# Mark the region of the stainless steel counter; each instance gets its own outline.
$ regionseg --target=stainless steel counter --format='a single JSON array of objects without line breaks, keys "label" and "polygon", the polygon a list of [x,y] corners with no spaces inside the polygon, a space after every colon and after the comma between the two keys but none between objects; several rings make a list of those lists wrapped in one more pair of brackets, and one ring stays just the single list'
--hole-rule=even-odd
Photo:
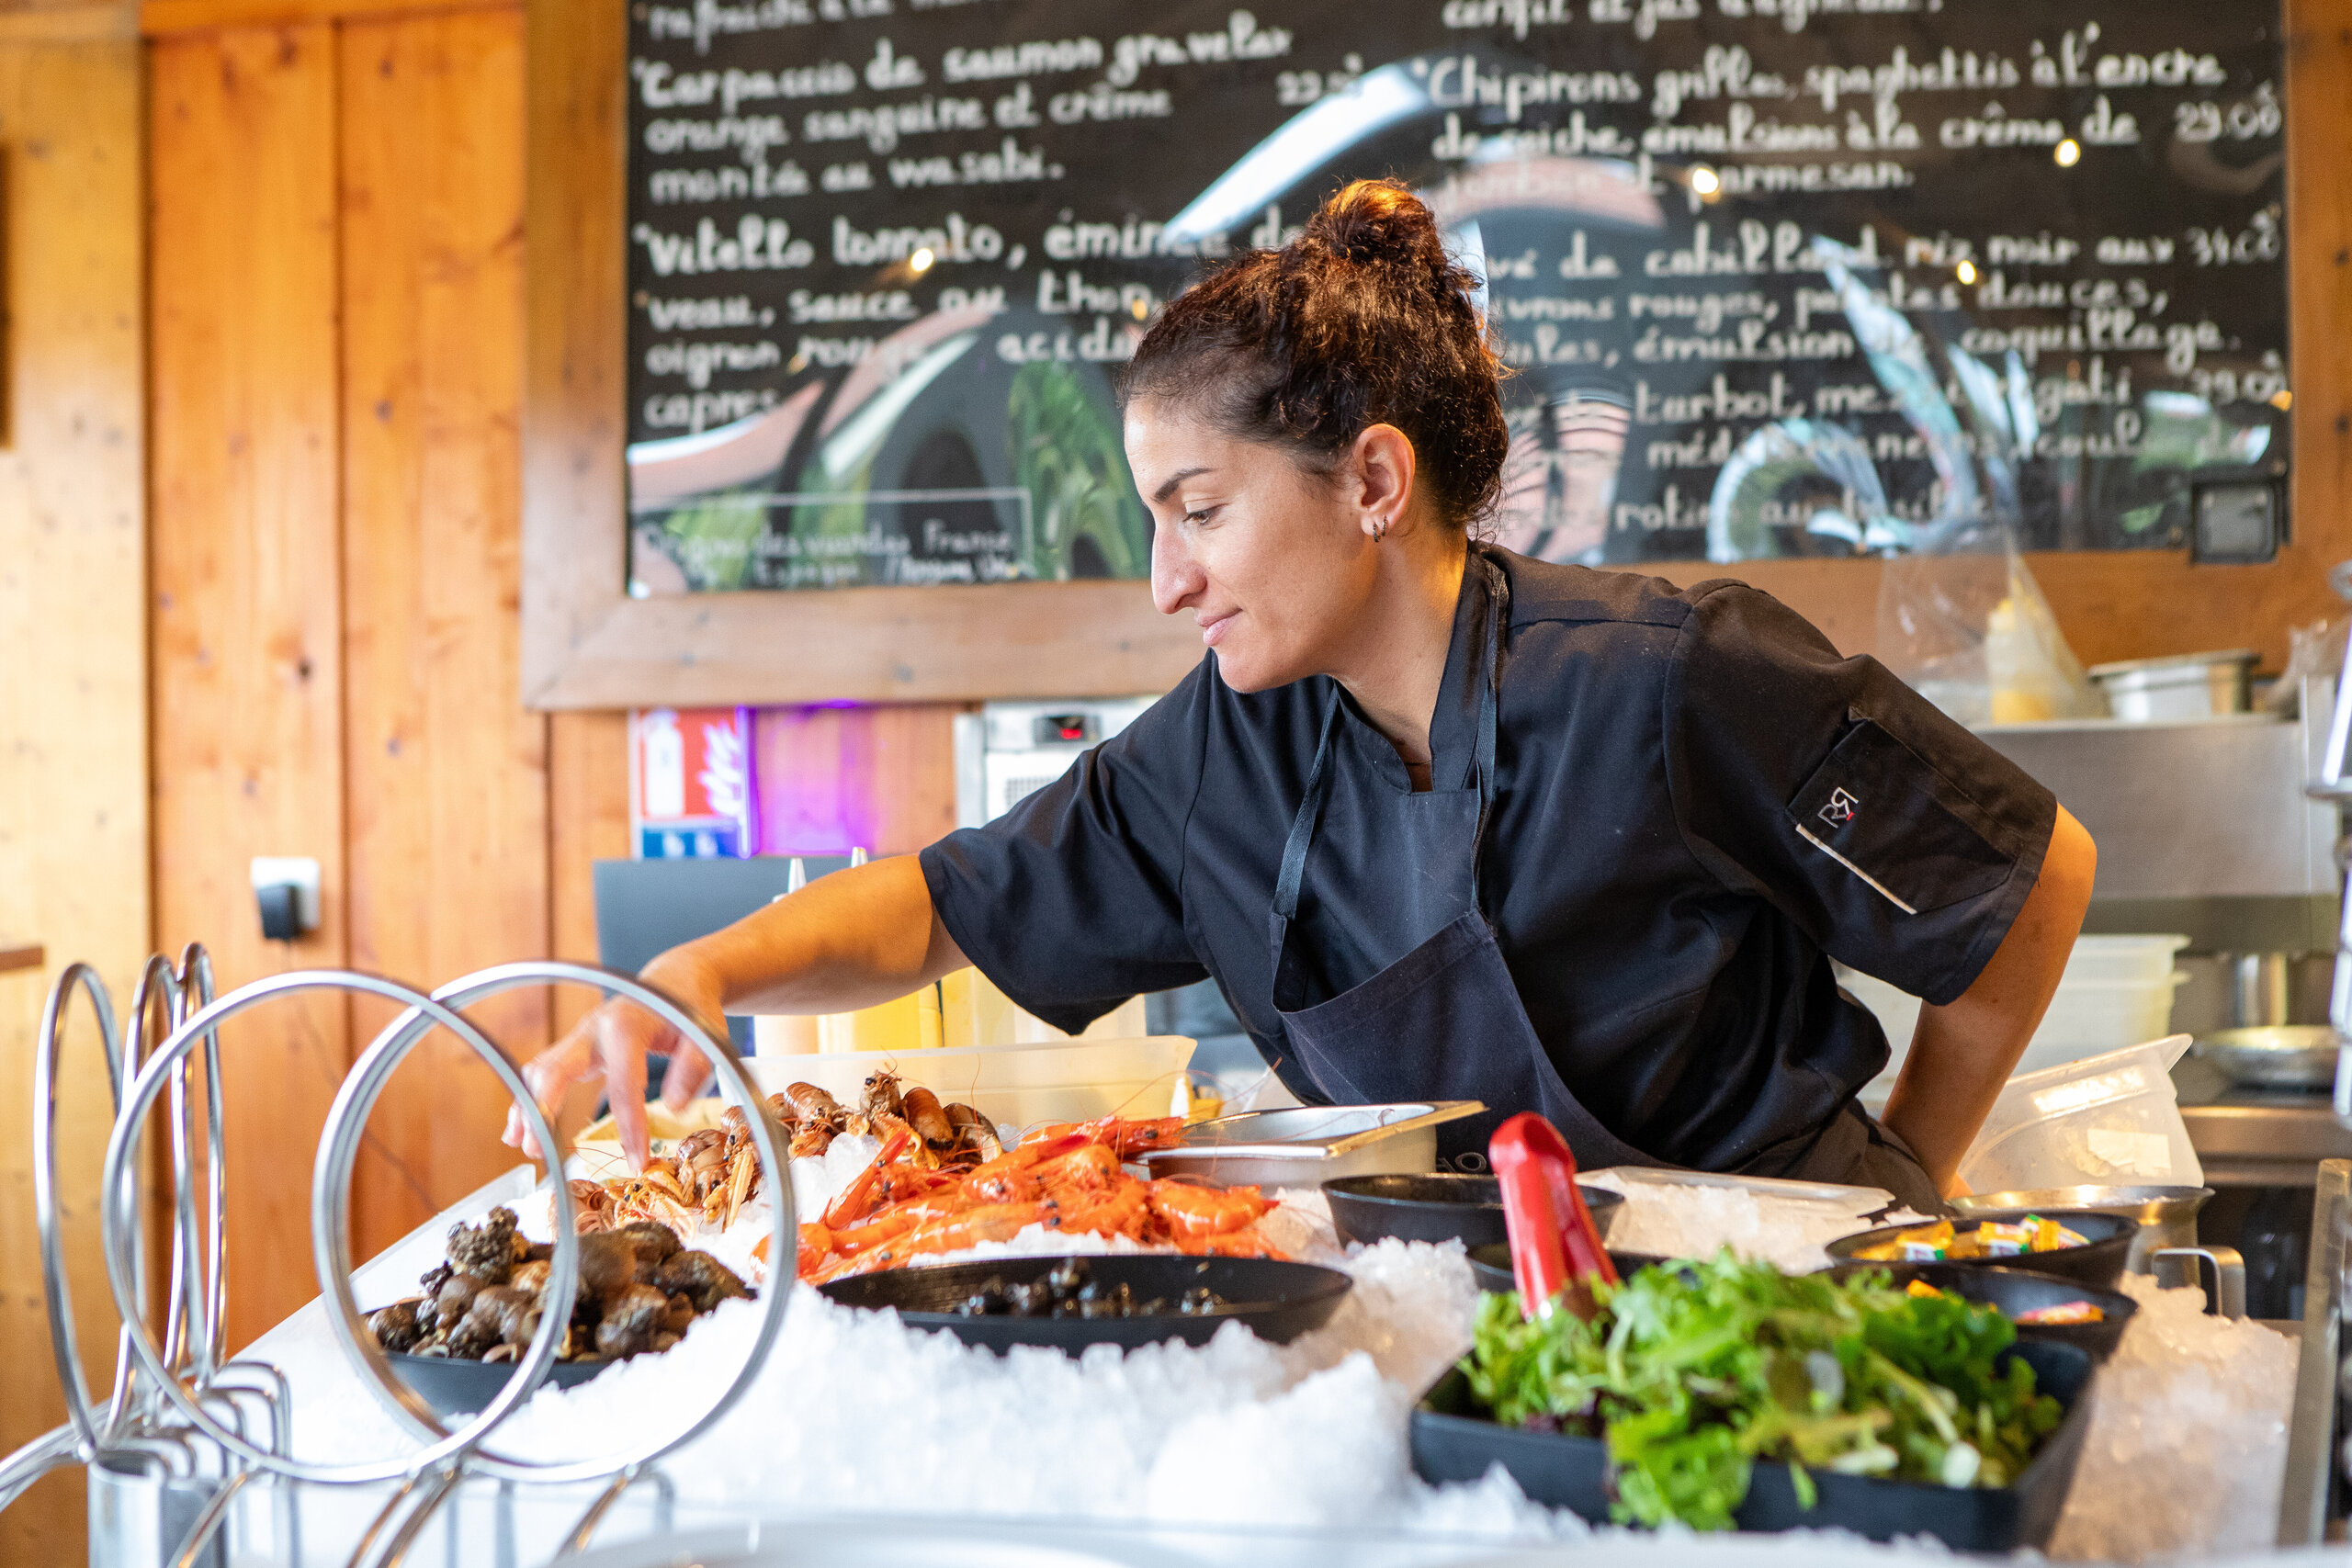
[{"label": "stainless steel counter", "polygon": [[2311,1185],[2320,1160],[2352,1158],[2352,1131],[2335,1122],[2327,1092],[2252,1091],[2234,1088],[2211,1064],[2185,1056],[2172,1072],[2184,1120],[2210,1186]]}]

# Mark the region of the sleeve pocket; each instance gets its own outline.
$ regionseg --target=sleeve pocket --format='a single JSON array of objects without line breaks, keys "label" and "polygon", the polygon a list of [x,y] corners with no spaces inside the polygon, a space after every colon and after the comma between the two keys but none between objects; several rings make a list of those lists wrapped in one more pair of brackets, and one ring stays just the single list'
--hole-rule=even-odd
[{"label": "sleeve pocket", "polygon": [[1820,853],[1837,862],[1906,912],[1922,912],[1961,903],[1987,892],[2006,882],[2017,857],[1999,845],[2010,836],[1938,772],[1875,722],[1860,716],[1785,808],[1792,828]]}]

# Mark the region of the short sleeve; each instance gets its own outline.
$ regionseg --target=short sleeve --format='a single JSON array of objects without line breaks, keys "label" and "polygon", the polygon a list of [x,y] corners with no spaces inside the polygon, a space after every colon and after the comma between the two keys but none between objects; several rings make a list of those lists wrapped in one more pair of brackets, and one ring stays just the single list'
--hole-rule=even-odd
[{"label": "short sleeve", "polygon": [[1060,778],[1025,797],[1005,816],[981,828],[956,831],[920,852],[935,913],[966,956],[1016,1004],[1057,1028],[1074,1033],[1136,994],[1186,986],[1206,976],[1184,931],[1182,900],[1184,829],[1198,790],[1205,733],[1202,671],[1198,670],[1114,738],[1081,754]]},{"label": "short sleeve", "polygon": [[2058,806],[2051,792],[1868,658],[1842,658],[1814,627],[1770,596],[1741,584],[1697,590],[1664,694],[1669,785],[1686,845],[1726,886],[1768,899],[1837,959],[1941,1006],[1958,998],[1991,959],[2038,878]]}]

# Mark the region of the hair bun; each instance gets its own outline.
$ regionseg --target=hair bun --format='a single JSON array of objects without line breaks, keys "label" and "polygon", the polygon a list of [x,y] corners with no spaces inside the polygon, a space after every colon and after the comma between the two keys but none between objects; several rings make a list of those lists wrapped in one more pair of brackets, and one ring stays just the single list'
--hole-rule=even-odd
[{"label": "hair bun", "polygon": [[1316,242],[1335,255],[1360,265],[1384,265],[1421,270],[1430,275],[1445,274],[1452,266],[1431,210],[1405,186],[1391,180],[1358,180],[1341,188],[1328,199],[1306,226],[1302,238]]}]

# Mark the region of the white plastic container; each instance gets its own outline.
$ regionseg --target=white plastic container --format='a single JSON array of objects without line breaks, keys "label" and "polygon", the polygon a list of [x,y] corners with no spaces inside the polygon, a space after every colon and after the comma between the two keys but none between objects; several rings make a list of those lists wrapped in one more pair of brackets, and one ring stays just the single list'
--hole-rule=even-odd
[{"label": "white plastic container", "polygon": [[[2175,992],[2188,976],[2173,968],[2176,954],[2188,943],[2186,937],[2175,935],[2119,935],[2078,937],[2050,1007],[2017,1067],[2018,1073],[2033,1072],[2168,1034]],[[1887,983],[1837,965],[1838,983],[1877,1016],[1893,1049],[1887,1067],[1863,1092],[1866,1104],[1882,1103],[1907,1054],[1921,1000]]]},{"label": "white plastic container", "polygon": [[885,1067],[935,1093],[944,1102],[967,1102],[999,1123],[1023,1127],[1042,1122],[1089,1120],[1113,1114],[1142,1118],[1170,1115],[1176,1090],[1194,1049],[1194,1041],[1178,1035],[1102,1040],[1060,1040],[1035,1044],[935,1049],[897,1053],[841,1053],[753,1058],[744,1064],[763,1092],[779,1092],[794,1082],[811,1083],[854,1106],[869,1074]]},{"label": "white plastic container", "polygon": [[1959,1176],[1974,1191],[1993,1191],[2052,1188],[2084,1184],[2200,1186],[2203,1173],[2179,1111],[2169,1069],[2189,1045],[2189,1036],[2175,1035],[2012,1077],[1960,1166]]}]

